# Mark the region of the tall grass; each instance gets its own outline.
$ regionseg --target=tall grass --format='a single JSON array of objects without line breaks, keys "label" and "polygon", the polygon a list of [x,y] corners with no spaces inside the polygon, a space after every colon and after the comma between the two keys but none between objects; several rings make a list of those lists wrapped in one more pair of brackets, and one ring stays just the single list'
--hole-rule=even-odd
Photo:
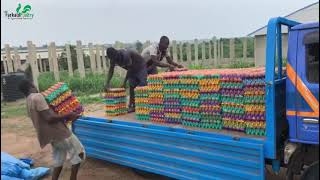
[{"label": "tall grass", "polygon": [[[79,73],[75,72],[73,77],[70,77],[66,71],[61,71],[60,74],[60,81],[67,83],[70,88],[75,94],[79,95],[83,95],[101,93],[105,90],[104,89],[106,79],[106,75],[104,74],[94,74],[90,72],[86,73],[86,75],[84,79],[80,78]],[[52,72],[44,72],[46,73],[41,73],[38,79],[39,85],[39,91],[43,91],[47,89],[51,86],[58,82],[54,80],[54,76]],[[120,86],[123,81],[119,74],[115,73],[111,81],[111,86],[114,87],[120,87]]]},{"label": "tall grass", "polygon": [[246,68],[253,67],[255,66],[254,62],[250,62],[236,61],[238,62],[233,62],[229,64],[223,65],[218,65],[218,67],[216,67],[220,69],[223,68]]}]

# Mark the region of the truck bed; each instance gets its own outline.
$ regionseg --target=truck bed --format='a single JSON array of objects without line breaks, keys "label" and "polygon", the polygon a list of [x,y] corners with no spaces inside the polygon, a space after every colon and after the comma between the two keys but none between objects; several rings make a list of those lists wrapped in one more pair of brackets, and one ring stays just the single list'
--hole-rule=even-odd
[{"label": "truck bed", "polygon": [[190,180],[199,179],[236,180],[264,180],[264,141],[262,137],[255,137],[246,135],[242,133],[222,130],[204,129],[165,124],[156,124],[152,122],[144,122],[136,120],[134,113],[116,117],[107,117],[103,111],[100,112],[88,113],[73,123],[73,132],[77,136],[84,146],[88,157],[95,158],[158,174],[163,175],[177,179]]},{"label": "truck bed", "polygon": [[112,120],[137,123],[148,125],[157,125],[175,128],[179,128],[189,130],[196,131],[213,133],[227,135],[237,138],[243,137],[256,139],[263,140],[265,139],[265,136],[262,136],[248,135],[242,132],[233,131],[229,130],[209,129],[193,127],[190,127],[181,125],[165,123],[158,123],[149,121],[145,121],[137,120],[135,116],[135,113],[130,113],[125,115],[117,116],[107,116],[103,110],[99,110],[101,111],[91,112],[85,113],[85,115],[91,117],[102,118],[108,120]]}]

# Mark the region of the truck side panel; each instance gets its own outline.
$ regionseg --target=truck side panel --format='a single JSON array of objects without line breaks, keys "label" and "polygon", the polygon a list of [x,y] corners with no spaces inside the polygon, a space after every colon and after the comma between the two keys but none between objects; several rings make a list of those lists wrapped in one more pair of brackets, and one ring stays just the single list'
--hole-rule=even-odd
[{"label": "truck side panel", "polygon": [[104,160],[159,174],[179,179],[264,179],[264,167],[263,140],[254,142],[248,137],[248,141],[244,138],[234,140],[220,136],[216,136],[211,133],[204,133],[196,131],[184,131],[181,129],[154,125],[150,126],[137,123],[130,123],[113,121],[109,122],[105,119],[87,118],[76,120],[73,127],[75,133],[83,144],[86,150],[88,156]]}]

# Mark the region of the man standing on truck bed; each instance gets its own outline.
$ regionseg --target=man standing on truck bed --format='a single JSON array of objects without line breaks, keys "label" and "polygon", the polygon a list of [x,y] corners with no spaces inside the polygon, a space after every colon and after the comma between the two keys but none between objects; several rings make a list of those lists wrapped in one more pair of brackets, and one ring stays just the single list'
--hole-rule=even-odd
[{"label": "man standing on truck bed", "polygon": [[147,73],[146,64],[142,56],[137,52],[133,50],[127,50],[123,49],[117,50],[111,47],[107,49],[107,55],[110,60],[110,66],[106,82],[106,90],[110,90],[110,81],[113,75],[115,66],[117,65],[127,70],[127,73],[123,83],[122,87],[125,87],[126,85],[127,80],[129,80],[130,91],[129,108],[128,112],[134,112],[135,110],[134,93],[134,88],[138,86],[146,86],[147,84]]},{"label": "man standing on truck bed", "polygon": [[[183,66],[178,64],[174,62],[170,56],[170,54],[168,49],[169,45],[169,38],[166,36],[162,36],[159,43],[157,44],[153,44],[147,47],[143,50],[141,54],[142,56],[145,60],[147,64],[147,68],[148,74],[157,74],[157,67],[164,67],[169,68],[170,72],[171,71],[177,70],[177,68],[183,68]],[[161,62],[164,57],[165,57],[168,63]]]}]

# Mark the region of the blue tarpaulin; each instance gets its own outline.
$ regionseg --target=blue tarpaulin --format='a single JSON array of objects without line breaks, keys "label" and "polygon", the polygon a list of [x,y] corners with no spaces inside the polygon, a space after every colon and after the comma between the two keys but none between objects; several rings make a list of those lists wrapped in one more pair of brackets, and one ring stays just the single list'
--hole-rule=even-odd
[{"label": "blue tarpaulin", "polygon": [[1,152],[1,180],[36,180],[44,176],[49,173],[49,168],[41,167],[36,168],[32,169],[30,167],[33,163],[32,159],[26,158],[20,160],[4,152]]}]

